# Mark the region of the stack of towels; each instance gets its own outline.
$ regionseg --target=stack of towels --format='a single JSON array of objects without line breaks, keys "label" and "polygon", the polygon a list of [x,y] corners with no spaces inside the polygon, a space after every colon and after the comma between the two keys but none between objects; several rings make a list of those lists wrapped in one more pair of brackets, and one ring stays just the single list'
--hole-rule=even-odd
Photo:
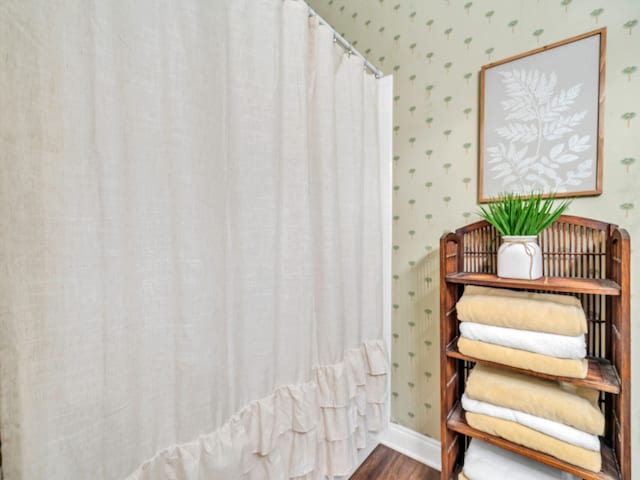
[{"label": "stack of towels", "polygon": [[601,471],[601,458],[599,436],[604,434],[605,418],[598,406],[598,392],[594,390],[487,366],[476,365],[469,375],[462,401],[467,423],[473,428],[555,457],[566,462],[594,472]]},{"label": "stack of towels", "polygon": [[466,453],[464,470],[459,476],[458,480],[508,479],[521,480],[579,480],[575,476],[497,447],[477,439],[472,439]]},{"label": "stack of towels", "polygon": [[587,331],[587,321],[579,299],[571,296],[518,291],[475,286],[466,286],[464,294],[456,305],[458,318],[461,322],[458,348],[461,353],[480,359],[559,376],[585,378],[588,370],[585,335]]},{"label": "stack of towels", "polygon": [[[601,471],[600,435],[604,435],[605,419],[598,405],[599,392],[568,383],[540,378],[509,370],[477,364],[469,374],[461,401],[467,422],[473,428],[547,454],[590,471]],[[587,328],[585,315],[578,298],[567,296],[513,291],[472,286],[467,286],[464,294],[457,304],[458,317],[461,321],[458,345],[460,352],[479,359],[559,376],[585,378],[587,370],[585,335]],[[492,475],[484,477],[472,473],[475,468],[474,456],[466,455],[464,473],[469,480],[478,480],[482,478],[525,478],[520,476],[503,477]]]}]

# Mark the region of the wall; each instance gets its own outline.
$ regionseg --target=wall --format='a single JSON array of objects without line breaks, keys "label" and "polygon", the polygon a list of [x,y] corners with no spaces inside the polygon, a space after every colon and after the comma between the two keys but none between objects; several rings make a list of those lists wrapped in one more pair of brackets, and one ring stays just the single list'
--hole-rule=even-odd
[{"label": "wall", "polygon": [[[598,28],[607,26],[604,174],[603,195],[574,200],[570,213],[618,223],[628,229],[632,238],[632,311],[639,312],[640,255],[636,255],[640,237],[640,117],[628,122],[621,117],[628,111],[640,116],[640,0],[549,0],[309,0],[310,5],[373,63],[394,76],[394,160],[393,229],[392,420],[436,439],[439,435],[438,266],[438,244],[441,234],[476,219],[477,202],[478,73],[482,65]],[[640,321],[632,326],[634,399],[640,396]],[[633,432],[635,471],[640,471],[640,402],[635,401]]]}]

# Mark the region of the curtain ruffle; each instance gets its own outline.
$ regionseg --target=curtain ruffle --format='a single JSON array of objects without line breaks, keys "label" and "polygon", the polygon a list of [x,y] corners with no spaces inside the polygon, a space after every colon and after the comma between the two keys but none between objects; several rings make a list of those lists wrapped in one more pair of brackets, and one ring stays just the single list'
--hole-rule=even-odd
[{"label": "curtain ruffle", "polygon": [[384,427],[388,366],[386,349],[383,340],[365,341],[361,346],[347,351],[342,362],[338,364],[315,367],[312,382],[279,387],[269,396],[250,403],[215,432],[201,436],[196,440],[164,449],[140,466],[126,480],[200,480],[204,478],[255,480],[318,480],[330,476],[348,475],[357,462],[357,450],[365,446],[367,431],[379,431]]}]

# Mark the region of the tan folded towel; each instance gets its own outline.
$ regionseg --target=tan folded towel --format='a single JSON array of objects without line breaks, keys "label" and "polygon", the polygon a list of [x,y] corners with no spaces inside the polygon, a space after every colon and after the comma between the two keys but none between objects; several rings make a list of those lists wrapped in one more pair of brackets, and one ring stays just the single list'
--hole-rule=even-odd
[{"label": "tan folded towel", "polygon": [[561,460],[598,473],[601,469],[601,453],[590,450],[567,443],[514,422],[509,421],[481,414],[466,412],[465,416],[468,424],[475,429],[497,436],[518,444],[553,456]]},{"label": "tan folded towel", "polygon": [[585,378],[588,371],[588,361],[584,359],[580,360],[576,359],[563,359],[494,344],[484,342],[476,340],[471,340],[464,337],[459,337],[458,342],[458,348],[461,353],[475,358],[503,364],[515,367],[553,375],[577,378]]},{"label": "tan folded towel", "polygon": [[458,480],[469,480],[465,476],[463,472],[460,472],[458,478]]},{"label": "tan folded towel", "polygon": [[587,325],[584,311],[578,298],[572,296],[510,290],[468,285],[456,306],[459,320],[511,328],[575,336],[587,333]]},{"label": "tan folded towel", "polygon": [[470,398],[517,410],[568,425],[595,435],[602,435],[604,431],[605,420],[603,414],[598,407],[598,392],[594,390],[544,379],[496,368],[480,365],[476,365],[469,375],[466,385],[466,393]]}]

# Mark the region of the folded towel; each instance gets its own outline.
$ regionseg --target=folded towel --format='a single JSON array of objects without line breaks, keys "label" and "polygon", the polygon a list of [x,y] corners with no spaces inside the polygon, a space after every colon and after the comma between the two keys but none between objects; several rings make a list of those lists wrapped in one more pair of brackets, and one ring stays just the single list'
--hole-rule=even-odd
[{"label": "folded towel", "polygon": [[554,381],[530,376],[506,370],[486,366],[477,364],[470,373],[466,385],[466,393],[470,398],[496,405],[517,410],[571,426],[586,432],[597,435],[603,435],[605,422],[603,414],[598,407],[598,392],[594,390]]},{"label": "folded towel", "polygon": [[461,353],[479,359],[552,375],[576,378],[586,378],[588,371],[588,360],[557,358],[499,345],[468,339],[464,337],[458,337],[458,348]]},{"label": "folded towel", "polygon": [[468,285],[456,306],[458,319],[462,321],[467,321],[524,330],[528,330],[572,336],[587,333],[587,325],[584,311],[578,298],[572,296],[509,290]]},{"label": "folded towel", "polygon": [[493,480],[497,479],[530,480],[579,480],[573,475],[511,452],[477,439],[472,439],[465,455],[464,470],[458,480]]},{"label": "folded towel", "polygon": [[[526,447],[548,454],[566,462],[594,472],[600,472],[602,462],[601,453],[575,446],[516,423],[481,414],[466,412],[465,417],[470,426],[478,430],[497,436]],[[495,476],[491,478],[521,478],[519,477],[501,477]],[[465,470],[467,475],[471,475],[469,471]]]},{"label": "folded towel", "polygon": [[487,415],[497,418],[514,422],[530,428],[573,445],[599,452],[600,450],[600,442],[598,436],[584,432],[573,427],[567,425],[512,409],[498,406],[485,402],[472,399],[465,394],[462,395],[462,406],[465,411]]},{"label": "folded towel", "polygon": [[558,358],[575,359],[584,359],[586,355],[586,344],[585,335],[571,336],[501,327],[465,321],[459,324],[461,334],[466,338],[540,354]]}]

